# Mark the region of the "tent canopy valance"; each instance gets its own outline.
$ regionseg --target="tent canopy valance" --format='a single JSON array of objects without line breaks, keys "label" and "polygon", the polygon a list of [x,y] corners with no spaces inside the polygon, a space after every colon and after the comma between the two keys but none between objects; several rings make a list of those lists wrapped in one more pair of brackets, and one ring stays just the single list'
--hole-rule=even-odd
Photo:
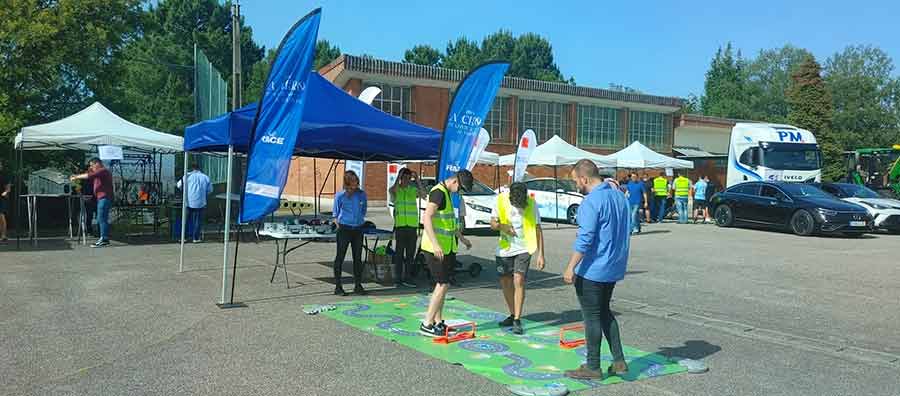
[{"label": "tent canopy valance", "polygon": [[[594,153],[578,148],[566,142],[560,136],[555,135],[547,141],[535,147],[528,164],[530,166],[553,166],[572,165],[582,159],[588,159],[592,161],[602,168],[614,167],[615,163],[607,156]],[[499,165],[506,166],[514,166],[515,154],[509,154],[500,157],[499,161]]]},{"label": "tent canopy valance", "polygon": [[[355,98],[334,85],[316,72],[312,72],[309,81],[309,90],[294,154],[298,156],[373,161],[436,160],[439,152],[441,135],[436,131],[385,113]],[[230,143],[236,152],[246,153],[249,149],[250,133],[257,110],[257,104],[253,103],[237,110],[186,128],[184,149],[191,151],[225,151]]]},{"label": "tent canopy valance", "polygon": [[120,117],[97,101],[86,108],[64,119],[44,124],[24,127],[15,137],[15,148],[25,150],[70,150],[93,151],[98,145],[113,145],[134,150],[167,153],[181,152],[183,145],[182,137],[156,131],[130,122]]},{"label": "tent canopy valance", "polygon": [[609,156],[615,160],[614,166],[621,168],[660,168],[689,169],[693,169],[693,162],[669,157],[658,153],[648,148],[637,140],[627,147]]}]

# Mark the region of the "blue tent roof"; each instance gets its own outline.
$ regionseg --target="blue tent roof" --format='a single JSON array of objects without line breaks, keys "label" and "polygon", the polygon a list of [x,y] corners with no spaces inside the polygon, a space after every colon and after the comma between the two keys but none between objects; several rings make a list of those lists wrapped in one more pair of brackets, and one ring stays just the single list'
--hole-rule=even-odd
[{"label": "blue tent roof", "polygon": [[[299,156],[376,161],[397,160],[437,160],[440,145],[440,133],[432,129],[418,125],[385,113],[353,97],[334,85],[316,72],[312,72],[309,81],[309,90],[302,123],[294,153]],[[249,135],[257,110],[257,103],[252,103],[237,110],[190,126],[185,130],[184,147],[186,151],[226,151],[230,141],[234,146],[234,151],[245,153],[249,151]]]}]

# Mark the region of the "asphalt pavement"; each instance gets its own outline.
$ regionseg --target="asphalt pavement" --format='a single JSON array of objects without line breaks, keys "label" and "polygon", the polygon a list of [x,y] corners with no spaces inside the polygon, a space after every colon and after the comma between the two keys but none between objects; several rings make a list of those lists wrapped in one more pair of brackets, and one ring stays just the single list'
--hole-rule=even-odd
[{"label": "asphalt pavement", "polygon": [[[300,311],[303,304],[335,302],[330,265],[335,245],[315,242],[288,256],[289,289],[280,270],[270,284],[275,243],[247,236],[240,245],[235,297],[248,307],[225,310],[217,308],[222,285],[222,247],[214,242],[187,245],[185,272],[178,273],[178,244],[114,242],[110,248],[92,249],[60,240],[43,240],[38,247],[16,252],[12,246],[0,246],[0,353],[0,395],[427,395],[441,394],[506,395],[502,386],[452,365],[323,317],[305,315]],[[617,312],[624,344],[648,351],[703,360],[711,368],[707,374],[682,374],[602,387],[578,394],[594,395],[900,395],[900,274],[897,256],[900,236],[879,234],[855,239],[794,236],[778,232],[720,228],[707,224],[666,224],[647,225],[643,234],[633,237],[627,278],[616,287],[613,309]],[[547,269],[530,273],[525,318],[558,324],[580,321],[574,290],[559,279],[576,232],[572,226],[546,224]],[[496,236],[472,236],[474,248],[460,256],[463,262],[479,261],[487,270],[476,280],[462,274],[450,294],[469,303],[497,310],[504,310],[492,265]],[[423,292],[428,282],[419,278],[420,290],[399,291],[368,283],[373,296]],[[376,211],[375,224],[391,224],[384,214]]]}]

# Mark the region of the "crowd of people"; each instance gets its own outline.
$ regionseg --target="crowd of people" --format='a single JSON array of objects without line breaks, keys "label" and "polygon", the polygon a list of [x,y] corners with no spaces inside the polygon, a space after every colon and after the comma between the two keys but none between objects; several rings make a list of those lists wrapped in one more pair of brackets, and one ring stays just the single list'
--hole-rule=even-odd
[{"label": "crowd of people", "polygon": [[642,223],[659,223],[668,217],[670,209],[674,207],[678,224],[686,224],[690,221],[697,223],[711,222],[708,200],[717,189],[706,175],[699,176],[696,181],[692,181],[683,174],[673,178],[662,173],[652,179],[645,173],[639,178],[637,173],[631,173],[629,179],[619,182],[621,190],[625,193],[631,209],[632,233],[640,233]]}]

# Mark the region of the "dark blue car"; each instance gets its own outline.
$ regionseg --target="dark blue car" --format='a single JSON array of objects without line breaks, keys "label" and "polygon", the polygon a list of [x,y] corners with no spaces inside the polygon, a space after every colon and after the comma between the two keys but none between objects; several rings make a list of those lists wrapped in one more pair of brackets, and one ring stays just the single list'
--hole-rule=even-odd
[{"label": "dark blue car", "polygon": [[717,225],[724,227],[739,225],[757,227],[785,229],[802,236],[816,234],[839,233],[852,236],[857,236],[872,231],[873,220],[864,207],[838,199],[810,184],[778,182],[747,182],[735,185],[713,196],[710,205]]}]

